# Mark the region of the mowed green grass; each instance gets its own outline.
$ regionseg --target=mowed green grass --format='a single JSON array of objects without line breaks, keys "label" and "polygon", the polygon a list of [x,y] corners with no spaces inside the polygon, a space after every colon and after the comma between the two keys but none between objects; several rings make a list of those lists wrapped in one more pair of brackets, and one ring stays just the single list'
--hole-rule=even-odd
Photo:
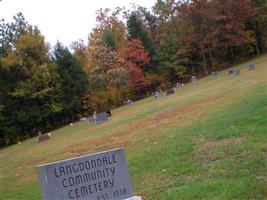
[{"label": "mowed green grass", "polygon": [[[196,85],[188,84],[184,87],[176,90],[175,95],[156,100],[152,97],[137,102],[130,106],[125,106],[111,111],[113,115],[110,120],[104,123],[95,125],[89,125],[84,122],[79,122],[74,124],[52,132],[52,138],[48,141],[38,144],[36,137],[16,145],[0,150],[0,199],[19,200],[33,200],[41,198],[38,184],[36,178],[36,166],[54,161],[123,146],[126,150],[130,173],[135,193],[149,200],[208,199],[267,199],[267,54],[238,66],[241,70],[241,75],[233,77],[227,75],[227,71],[223,71],[216,77],[210,76],[200,80]],[[256,70],[247,72],[247,66],[250,62],[256,64]]]}]

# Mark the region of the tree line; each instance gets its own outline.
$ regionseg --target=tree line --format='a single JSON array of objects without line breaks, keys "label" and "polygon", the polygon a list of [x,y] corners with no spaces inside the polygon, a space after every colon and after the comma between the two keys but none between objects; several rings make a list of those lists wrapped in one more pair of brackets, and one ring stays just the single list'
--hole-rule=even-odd
[{"label": "tree line", "polygon": [[0,23],[0,145],[5,145],[34,136],[39,132],[44,132],[74,121],[83,116],[88,116],[94,111],[104,111],[122,105],[126,99],[142,99],[158,89],[165,89],[172,86],[178,82],[187,82],[192,75],[201,77],[209,74],[213,71],[229,67],[232,64],[263,53],[267,51],[267,0],[157,0],[151,11],[141,6],[133,6],[130,11],[123,8],[109,9],[100,9],[96,14],[96,25],[88,37],[88,41],[76,41],[72,43],[70,49],[59,42],[51,48],[38,28],[29,24],[20,12],[15,16],[13,21],[8,23],[3,20]]}]

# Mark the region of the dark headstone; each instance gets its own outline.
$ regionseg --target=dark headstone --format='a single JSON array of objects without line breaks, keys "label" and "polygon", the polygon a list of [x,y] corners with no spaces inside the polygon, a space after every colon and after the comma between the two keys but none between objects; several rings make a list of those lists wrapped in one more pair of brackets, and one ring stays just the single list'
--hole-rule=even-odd
[{"label": "dark headstone", "polygon": [[248,67],[248,71],[254,70],[255,68],[255,64],[249,64]]},{"label": "dark headstone", "polygon": [[39,135],[38,138],[38,143],[40,143],[50,139],[50,135],[46,134],[41,134],[43,135]]},{"label": "dark headstone", "polygon": [[108,119],[107,113],[106,112],[103,112],[96,114],[96,122],[100,122],[105,121]]},{"label": "dark headstone", "polygon": [[167,91],[167,96],[174,94],[175,92],[173,88],[169,88]]},{"label": "dark headstone", "polygon": [[128,169],[124,151],[124,149],[121,148],[79,157],[43,165],[37,167],[38,179],[40,186],[43,200],[65,200],[69,199],[80,200],[122,200],[134,197],[128,173]]},{"label": "dark headstone", "polygon": [[197,84],[197,78],[194,76],[191,77],[191,82],[195,84],[196,82]]},{"label": "dark headstone", "polygon": [[212,75],[215,76],[219,75],[219,72],[218,71],[214,71],[213,70]]}]

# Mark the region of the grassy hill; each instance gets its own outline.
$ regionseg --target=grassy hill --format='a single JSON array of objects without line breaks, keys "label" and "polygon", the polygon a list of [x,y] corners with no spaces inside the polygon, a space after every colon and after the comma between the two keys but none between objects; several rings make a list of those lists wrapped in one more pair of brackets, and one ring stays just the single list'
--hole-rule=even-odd
[{"label": "grassy hill", "polygon": [[125,106],[112,111],[112,119],[102,124],[92,125],[82,122],[52,132],[52,138],[48,141],[38,144],[36,137],[5,149],[0,150],[0,199],[25,200],[40,199],[40,192],[36,177],[35,167],[41,164],[123,146],[126,150],[130,173],[135,193],[149,200],[202,199],[267,199],[267,55],[249,61],[256,64],[256,71],[247,71],[248,62],[235,67],[241,67],[241,75],[232,77],[225,71],[221,72],[219,76],[210,76],[200,80],[196,85],[188,84],[184,87],[176,90],[175,95],[156,100],[152,97],[137,102],[130,106]]}]

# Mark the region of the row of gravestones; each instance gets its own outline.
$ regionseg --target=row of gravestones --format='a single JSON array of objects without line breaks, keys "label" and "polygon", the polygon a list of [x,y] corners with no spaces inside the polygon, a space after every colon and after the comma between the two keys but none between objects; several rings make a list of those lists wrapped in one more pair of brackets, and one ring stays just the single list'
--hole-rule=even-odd
[{"label": "row of gravestones", "polygon": [[[112,112],[109,111],[105,112],[97,113],[95,119],[92,117],[87,118],[89,119],[85,118],[81,119],[81,121],[84,121],[88,120],[88,123],[91,124],[96,123],[100,123],[108,120],[108,117],[111,117],[111,113]],[[51,138],[51,134],[49,133],[47,134],[39,134],[37,142],[39,143],[49,140]],[[70,126],[72,126],[75,124],[71,123],[70,122]]]},{"label": "row of gravestones", "polygon": [[[163,94],[162,91],[156,91],[154,95],[155,99],[157,99],[157,100],[161,98],[162,94]],[[167,96],[171,95],[175,93],[174,88],[169,88],[168,90],[167,88],[166,94]]]},{"label": "row of gravestones", "polygon": [[[240,69],[236,68],[237,69],[233,69],[229,70],[228,74],[232,76],[235,76],[240,75]],[[255,69],[256,65],[254,64],[248,64],[248,71],[251,71]]]},{"label": "row of gravestones", "polygon": [[[229,75],[235,76],[240,75],[240,69],[233,69],[229,70]],[[154,95],[155,97],[155,99],[160,99],[160,98],[162,95],[162,91],[156,91]],[[171,88],[167,89],[167,96],[171,95],[175,93],[174,88]],[[197,80],[196,76],[193,75],[191,78],[191,82],[194,84],[196,84],[198,80]],[[248,67],[248,71],[254,70],[255,68],[255,64],[249,64]],[[218,71],[214,71],[213,70],[212,75],[215,76],[219,75],[219,72]],[[177,88],[179,88],[183,86],[183,84],[178,83],[174,86]]]}]

